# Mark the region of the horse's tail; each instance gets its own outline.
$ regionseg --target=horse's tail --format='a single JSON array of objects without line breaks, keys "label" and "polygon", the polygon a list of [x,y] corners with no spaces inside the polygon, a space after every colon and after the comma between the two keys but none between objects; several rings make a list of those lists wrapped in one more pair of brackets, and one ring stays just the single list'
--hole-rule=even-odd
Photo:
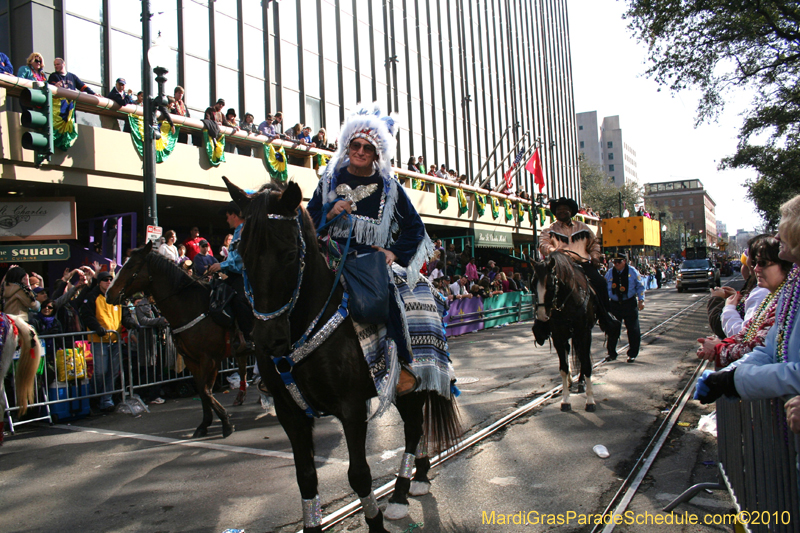
[{"label": "horse's tail", "polygon": [[20,409],[19,414],[24,415],[27,410],[28,404],[34,402],[34,385],[36,373],[39,366],[41,355],[41,347],[35,330],[22,317],[13,317],[18,331],[18,340],[20,348],[20,356],[15,376],[17,399]]},{"label": "horse's tail", "polygon": [[424,407],[424,414],[423,437],[428,451],[431,455],[448,449],[456,445],[463,431],[461,425],[459,412],[455,397],[452,393],[448,399],[434,391],[427,391]]}]

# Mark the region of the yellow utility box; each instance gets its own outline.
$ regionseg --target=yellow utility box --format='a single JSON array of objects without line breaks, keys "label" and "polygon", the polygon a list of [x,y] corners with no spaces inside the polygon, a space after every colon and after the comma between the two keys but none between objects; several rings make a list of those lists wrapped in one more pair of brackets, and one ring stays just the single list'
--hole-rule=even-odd
[{"label": "yellow utility box", "polygon": [[605,247],[650,246],[660,246],[661,242],[661,235],[659,222],[643,216],[622,218],[618,217],[600,220],[600,224],[602,231],[603,245]]}]

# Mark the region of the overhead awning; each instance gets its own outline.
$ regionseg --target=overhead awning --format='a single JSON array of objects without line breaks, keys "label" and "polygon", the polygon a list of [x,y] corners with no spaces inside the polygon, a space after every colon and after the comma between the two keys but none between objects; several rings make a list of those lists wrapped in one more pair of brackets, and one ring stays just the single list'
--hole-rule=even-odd
[{"label": "overhead awning", "polygon": [[510,232],[498,230],[475,230],[475,247],[490,248],[496,248],[509,249],[513,248],[513,234]]}]

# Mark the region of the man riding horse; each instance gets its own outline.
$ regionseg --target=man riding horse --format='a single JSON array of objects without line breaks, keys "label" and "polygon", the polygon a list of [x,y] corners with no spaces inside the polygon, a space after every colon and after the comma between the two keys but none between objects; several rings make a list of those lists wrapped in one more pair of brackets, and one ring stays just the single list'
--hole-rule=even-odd
[{"label": "man riding horse", "polygon": [[[550,209],[557,219],[551,226],[541,231],[539,251],[544,256],[548,256],[554,251],[559,251],[569,255],[574,262],[580,266],[591,283],[598,308],[597,316],[601,329],[611,336],[615,332],[619,332],[620,324],[609,312],[609,300],[606,282],[596,268],[602,263],[602,255],[599,241],[588,225],[578,220],[573,220],[579,209],[576,201],[570,198],[562,197],[550,201]],[[550,335],[550,325],[546,322],[535,320],[533,327],[533,332],[537,343],[543,345]]]}]

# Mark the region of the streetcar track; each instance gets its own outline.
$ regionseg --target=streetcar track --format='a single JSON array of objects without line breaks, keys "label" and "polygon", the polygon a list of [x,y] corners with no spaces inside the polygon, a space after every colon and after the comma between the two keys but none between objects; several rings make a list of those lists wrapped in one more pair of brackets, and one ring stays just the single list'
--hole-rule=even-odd
[{"label": "streetcar track", "polygon": [[[615,514],[624,512],[644,476],[660,450],[661,446],[677,420],[688,398],[687,391],[691,391],[699,370],[706,367],[705,361],[695,369],[692,376],[643,452],[636,461],[631,471],[612,500],[608,505],[605,512],[609,512],[613,508]],[[452,447],[430,458],[431,469],[480,443],[518,419],[530,413],[550,400],[560,395],[562,391],[562,384],[547,391],[486,427],[464,439]],[[323,517],[321,524],[324,530],[328,530],[361,510],[361,504],[358,498]],[[709,295],[704,295],[640,335],[642,339],[663,331],[666,325],[694,311],[696,307],[708,301]],[[380,499],[390,495],[393,491],[395,478],[374,490],[375,498]],[[602,359],[592,365],[593,370],[607,363]],[[624,344],[619,350],[627,348],[630,344]],[[650,458],[643,457],[650,450]],[[726,284],[737,279],[732,277]],[[572,377],[577,382],[578,374]],[[614,508],[615,502],[621,503]],[[602,533],[610,533],[612,529]],[[676,409],[680,402],[680,408]]]}]

